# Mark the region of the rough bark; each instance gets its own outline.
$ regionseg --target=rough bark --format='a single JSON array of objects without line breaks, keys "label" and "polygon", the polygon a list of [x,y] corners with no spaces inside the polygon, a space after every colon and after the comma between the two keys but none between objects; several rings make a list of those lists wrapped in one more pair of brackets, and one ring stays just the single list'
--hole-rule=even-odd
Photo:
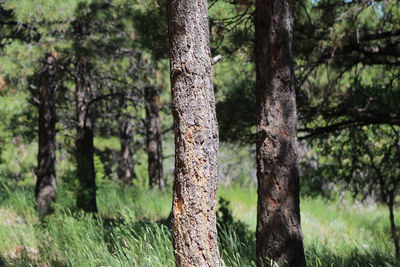
[{"label": "rough bark", "polygon": [[258,116],[257,125],[257,162],[258,196],[256,241],[256,249],[259,267],[271,264],[267,259],[275,261],[280,266],[305,266],[305,260],[300,221],[299,196],[299,182],[296,128],[297,120],[295,96],[293,63],[291,43],[292,39],[292,19],[289,0],[256,0],[256,87]]},{"label": "rough bark", "polygon": [[158,187],[163,192],[165,185],[163,175],[163,167],[162,140],[160,119],[159,112],[160,108],[159,91],[156,87],[145,87],[145,98],[146,120],[146,138],[147,146],[148,162],[149,184],[150,188]]},{"label": "rough bark", "polygon": [[392,239],[394,243],[395,249],[395,253],[396,259],[400,259],[400,252],[398,236],[397,232],[397,228],[395,223],[394,214],[394,201],[395,197],[393,193],[389,196],[389,199],[388,204],[390,220],[391,230]]},{"label": "rough bark", "polygon": [[55,128],[56,120],[55,101],[56,77],[55,78],[56,71],[55,60],[52,56],[47,55],[42,69],[39,75],[39,108],[38,131],[38,160],[37,179],[35,191],[36,200],[38,204],[40,217],[47,215],[51,210],[51,203],[56,201],[56,171],[55,167],[56,141],[56,133]]},{"label": "rough bark", "polygon": [[132,179],[137,177],[134,170],[134,162],[132,157],[131,144],[134,137],[134,127],[129,119],[125,119],[121,122],[120,137],[120,142],[121,148],[120,155],[121,159],[120,164],[120,179],[123,184],[127,185],[132,183]]},{"label": "rough bark", "polygon": [[94,164],[93,127],[89,102],[91,95],[91,87],[90,62],[86,59],[82,57],[78,57],[75,64],[76,72],[76,79],[75,83],[76,89],[75,96],[76,100],[77,130],[75,142],[76,148],[77,174],[80,183],[77,195],[77,206],[87,212],[97,212],[96,197],[95,169]]},{"label": "rough bark", "polygon": [[217,242],[216,217],[216,193],[218,180],[217,169],[218,134],[212,76],[213,71],[209,43],[208,4],[206,0],[191,0],[185,1],[169,0],[167,5],[168,9],[168,23],[170,54],[170,72],[175,138],[175,171],[174,175],[172,232],[174,251],[177,266],[220,266]]}]

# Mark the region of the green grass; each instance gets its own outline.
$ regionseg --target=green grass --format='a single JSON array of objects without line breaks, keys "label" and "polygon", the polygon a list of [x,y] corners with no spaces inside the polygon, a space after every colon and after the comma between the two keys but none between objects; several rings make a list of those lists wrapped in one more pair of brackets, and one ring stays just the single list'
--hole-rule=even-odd
[{"label": "green grass", "polygon": [[[112,183],[99,189],[98,196],[99,214],[94,216],[74,210],[72,200],[68,200],[69,194],[59,187],[58,201],[54,213],[41,222],[38,218],[34,206],[33,185],[28,183],[18,186],[11,183],[0,183],[0,266],[174,266],[174,262],[169,225],[166,219],[169,215],[171,206],[171,191],[163,193],[130,187],[124,188]],[[301,201],[303,235],[307,259],[309,266],[399,266],[394,257],[394,251],[390,235],[387,210],[382,206],[377,205],[365,206],[347,200],[340,209],[335,201],[330,201],[320,198],[306,198]],[[224,206],[229,208],[234,220],[223,222],[220,216],[219,244],[222,260],[225,266],[255,266],[255,239],[254,235],[256,219],[256,189],[252,187],[231,186],[219,188],[218,197],[230,201],[229,207],[226,201]]]}]

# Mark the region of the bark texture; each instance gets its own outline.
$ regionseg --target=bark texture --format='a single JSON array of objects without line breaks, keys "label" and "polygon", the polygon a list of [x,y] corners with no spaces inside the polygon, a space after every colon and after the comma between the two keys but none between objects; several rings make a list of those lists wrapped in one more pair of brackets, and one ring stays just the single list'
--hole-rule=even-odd
[{"label": "bark texture", "polygon": [[131,148],[131,143],[134,138],[134,127],[131,120],[123,118],[121,122],[120,137],[120,142],[121,148],[120,155],[121,159],[120,166],[120,179],[123,184],[127,185],[132,183],[132,179],[137,177],[134,170],[134,165],[133,154]]},{"label": "bark texture", "polygon": [[75,64],[76,72],[76,79],[75,83],[76,89],[75,95],[76,99],[77,131],[75,142],[76,148],[77,174],[80,183],[77,195],[77,206],[87,212],[97,212],[96,197],[95,169],[94,162],[93,127],[89,103],[91,96],[91,89],[90,62],[86,59],[82,57],[78,57]]},{"label": "bark texture", "polygon": [[258,116],[257,127],[257,162],[258,196],[256,241],[256,250],[259,261],[259,266],[266,266],[271,263],[266,259],[273,260],[281,266],[305,266],[305,260],[300,221],[299,196],[299,179],[296,131],[297,118],[294,85],[294,77],[292,51],[291,45],[292,39],[292,18],[290,10],[290,0],[256,0],[256,87]]},{"label": "bark texture", "polygon": [[163,192],[165,185],[163,175],[163,167],[162,140],[161,127],[159,113],[160,107],[159,90],[154,87],[145,87],[145,98],[146,120],[146,138],[147,146],[148,162],[149,184],[150,188],[158,187]]},{"label": "bark texture", "polygon": [[56,122],[55,99],[55,90],[57,85],[55,60],[53,56],[47,55],[42,69],[39,75],[39,101],[38,138],[38,160],[37,179],[35,191],[36,200],[38,204],[40,217],[43,217],[51,211],[51,203],[56,201],[56,171],[55,167],[56,141],[55,137],[56,135],[55,126]]},{"label": "bark texture", "polygon": [[186,1],[168,0],[168,22],[170,53],[170,72],[175,138],[175,177],[174,181],[172,231],[174,251],[177,266],[220,266],[217,242],[216,217],[216,193],[218,180],[217,169],[218,133],[213,86],[211,57],[209,43],[208,4],[206,0],[190,0]]}]

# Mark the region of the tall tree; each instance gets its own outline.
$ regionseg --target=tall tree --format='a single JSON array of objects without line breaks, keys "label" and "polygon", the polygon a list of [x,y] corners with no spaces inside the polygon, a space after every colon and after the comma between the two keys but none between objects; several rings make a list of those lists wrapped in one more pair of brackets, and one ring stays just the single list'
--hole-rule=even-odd
[{"label": "tall tree", "polygon": [[[77,206],[87,212],[97,212],[96,197],[95,168],[94,163],[94,133],[92,113],[90,107],[91,101],[93,97],[93,84],[91,76],[92,65],[88,56],[90,52],[85,45],[85,41],[90,35],[92,30],[89,24],[91,22],[89,17],[90,13],[88,12],[80,16],[72,23],[73,29],[73,34],[75,41],[74,52],[76,53],[74,65],[75,90],[76,122],[77,126],[75,140],[75,151],[77,176],[79,181],[79,186],[77,194]],[[81,8],[86,8],[83,4]]]},{"label": "tall tree", "polygon": [[297,120],[294,81],[294,74],[291,41],[292,43],[292,17],[290,9],[291,0],[256,0],[256,41],[255,45],[256,53],[256,70],[257,120],[257,162],[258,196],[256,240],[256,251],[260,266],[265,266],[271,260],[275,262],[280,266],[305,266],[305,260],[300,221],[299,194],[299,182],[296,128]]},{"label": "tall tree", "polygon": [[172,109],[174,120],[175,142],[175,171],[174,175],[172,232],[174,252],[177,266],[219,266],[219,253],[217,243],[216,216],[216,193],[218,180],[217,169],[218,133],[212,75],[213,71],[209,39],[208,4],[206,0],[191,0],[185,1],[169,0],[167,4],[169,40],[170,50],[170,74],[172,97]]},{"label": "tall tree", "polygon": [[77,195],[77,206],[85,211],[92,212],[97,212],[96,197],[95,169],[94,164],[94,137],[92,117],[90,109],[89,101],[91,97],[90,62],[85,57],[77,57],[75,64],[75,83],[76,89],[75,94],[76,108],[77,130],[75,139],[77,168],[77,175],[80,183]]},{"label": "tall tree", "polygon": [[120,123],[120,143],[121,147],[120,154],[121,159],[120,160],[120,165],[119,176],[122,183],[126,185],[131,184],[133,178],[137,178],[134,169],[134,164],[133,155],[131,147],[131,144],[134,143],[135,127],[131,118],[123,117],[119,119]]},{"label": "tall tree", "polygon": [[[163,192],[165,185],[163,174],[162,135],[163,135],[160,116],[159,112],[162,107],[160,100],[160,94],[165,84],[162,80],[161,83],[157,77],[162,70],[156,65],[164,59],[168,57],[168,45],[167,14],[167,9],[166,0],[145,0],[140,3],[147,8],[139,8],[134,12],[133,21],[136,35],[140,37],[136,41],[140,51],[145,51],[149,53],[151,57],[147,64],[150,67],[148,72],[142,72],[143,78],[141,79],[149,81],[144,87],[146,118],[145,124],[146,148],[148,159],[149,184],[150,188],[158,187]],[[148,31],[149,26],[154,30]]]},{"label": "tall tree", "polygon": [[56,157],[56,132],[55,128],[56,120],[55,97],[55,91],[57,86],[55,58],[48,54],[45,59],[41,70],[38,75],[39,79],[39,108],[38,131],[38,159],[37,180],[35,190],[35,194],[39,209],[40,216],[43,216],[47,214],[51,211],[51,203],[56,200],[56,172],[55,165]]},{"label": "tall tree", "polygon": [[146,120],[146,137],[148,160],[149,184],[151,188],[156,186],[162,191],[164,191],[165,184],[163,176],[163,165],[162,142],[162,137],[160,119],[159,113],[160,107],[159,90],[155,87],[145,87],[145,98]]}]

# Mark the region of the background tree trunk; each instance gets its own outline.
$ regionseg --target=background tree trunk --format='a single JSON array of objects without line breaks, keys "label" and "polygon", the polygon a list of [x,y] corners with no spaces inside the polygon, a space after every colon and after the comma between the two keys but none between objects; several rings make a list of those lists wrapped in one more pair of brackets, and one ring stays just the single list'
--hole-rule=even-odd
[{"label": "background tree trunk", "polygon": [[77,206],[87,212],[97,212],[96,197],[96,188],[95,177],[94,158],[93,128],[91,115],[89,107],[89,100],[91,96],[90,63],[87,59],[78,56],[76,63],[76,90],[77,126],[77,133],[75,142],[76,148],[77,174],[80,184],[77,194]]},{"label": "background tree trunk", "polygon": [[175,174],[173,194],[173,208],[172,231],[174,251],[177,266],[220,266],[217,242],[216,217],[216,194],[218,179],[217,169],[218,132],[215,108],[212,74],[211,56],[209,42],[208,5],[206,0],[186,1],[169,0],[167,5],[168,11],[168,22],[170,53],[170,72],[175,138]]},{"label": "background tree trunk", "polygon": [[391,232],[392,238],[395,248],[395,253],[396,259],[400,259],[400,252],[398,236],[397,232],[397,228],[395,223],[394,214],[394,208],[395,196],[394,192],[390,192],[392,193],[389,193],[389,199],[387,203],[389,210],[390,222],[391,228]]},{"label": "background tree trunk", "polygon": [[267,264],[266,258],[273,260],[281,266],[305,266],[305,260],[300,221],[299,196],[299,181],[296,130],[297,118],[294,85],[294,77],[292,51],[291,45],[292,39],[292,19],[289,0],[256,0],[256,82],[258,115],[257,134],[257,162],[258,196],[256,241],[256,249],[260,267]]},{"label": "background tree trunk", "polygon": [[120,179],[123,184],[127,185],[132,183],[132,179],[137,177],[134,170],[134,162],[132,157],[131,144],[134,139],[134,127],[130,119],[123,118],[121,123],[120,136],[120,142],[121,148],[120,155],[121,159],[120,164]]},{"label": "background tree trunk", "polygon": [[35,190],[35,194],[39,209],[40,218],[51,211],[51,203],[56,200],[56,171],[55,166],[56,144],[55,136],[56,136],[55,126],[56,122],[55,99],[55,89],[57,81],[55,76],[56,72],[55,60],[52,56],[47,55],[42,69],[39,75],[39,79],[40,83],[39,88],[39,101],[38,138],[38,159],[37,180]]},{"label": "background tree trunk", "polygon": [[145,98],[146,120],[146,137],[147,147],[148,161],[149,183],[150,188],[154,188],[156,185],[163,192],[165,185],[163,175],[163,168],[162,139],[160,120],[159,113],[160,107],[159,90],[154,87],[145,87]]}]

